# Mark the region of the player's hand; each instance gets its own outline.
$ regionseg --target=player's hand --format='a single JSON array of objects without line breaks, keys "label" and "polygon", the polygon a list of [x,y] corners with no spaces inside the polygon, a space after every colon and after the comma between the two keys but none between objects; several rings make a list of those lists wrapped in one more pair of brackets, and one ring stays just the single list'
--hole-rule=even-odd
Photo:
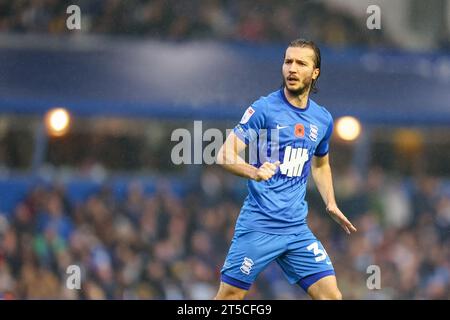
[{"label": "player's hand", "polygon": [[258,182],[263,180],[265,181],[270,179],[276,172],[276,171],[280,164],[280,161],[276,161],[275,163],[266,162],[264,163],[257,169],[256,174],[254,180],[258,181]]},{"label": "player's hand", "polygon": [[328,205],[326,209],[327,211],[336,222],[340,224],[347,234],[351,234],[351,232],[356,232],[357,230],[336,205]]}]

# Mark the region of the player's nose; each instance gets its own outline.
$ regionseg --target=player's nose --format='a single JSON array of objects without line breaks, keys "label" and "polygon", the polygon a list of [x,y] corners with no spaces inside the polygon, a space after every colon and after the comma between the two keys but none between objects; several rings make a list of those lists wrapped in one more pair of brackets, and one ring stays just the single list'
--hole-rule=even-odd
[{"label": "player's nose", "polygon": [[290,77],[291,76],[296,76],[297,74],[297,70],[294,68],[296,67],[290,66],[288,72]]}]

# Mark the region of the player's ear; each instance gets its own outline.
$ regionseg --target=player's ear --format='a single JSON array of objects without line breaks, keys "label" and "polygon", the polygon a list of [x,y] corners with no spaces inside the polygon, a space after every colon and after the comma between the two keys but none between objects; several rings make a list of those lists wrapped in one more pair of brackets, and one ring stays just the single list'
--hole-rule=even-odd
[{"label": "player's ear", "polygon": [[319,77],[320,73],[320,69],[318,68],[316,68],[313,70],[312,79],[315,80]]}]

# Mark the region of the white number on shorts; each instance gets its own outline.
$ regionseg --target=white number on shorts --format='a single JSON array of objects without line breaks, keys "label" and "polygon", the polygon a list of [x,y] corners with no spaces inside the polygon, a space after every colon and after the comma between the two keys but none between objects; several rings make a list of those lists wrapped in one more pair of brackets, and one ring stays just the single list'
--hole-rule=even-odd
[{"label": "white number on shorts", "polygon": [[327,255],[325,251],[319,248],[318,242],[312,242],[307,248],[307,250],[311,251],[312,250],[314,255],[316,256],[315,259],[316,262],[319,262],[326,259]]}]

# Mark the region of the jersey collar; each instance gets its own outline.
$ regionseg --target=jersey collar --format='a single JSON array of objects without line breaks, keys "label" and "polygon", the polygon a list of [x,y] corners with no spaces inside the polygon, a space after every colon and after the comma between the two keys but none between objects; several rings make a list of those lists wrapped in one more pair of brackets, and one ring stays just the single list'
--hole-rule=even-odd
[{"label": "jersey collar", "polygon": [[310,103],[310,99],[308,98],[307,104],[305,108],[300,108],[293,105],[289,102],[284,93],[284,88],[281,88],[280,90],[280,94],[284,102],[291,108],[298,112],[304,112],[309,109]]}]

